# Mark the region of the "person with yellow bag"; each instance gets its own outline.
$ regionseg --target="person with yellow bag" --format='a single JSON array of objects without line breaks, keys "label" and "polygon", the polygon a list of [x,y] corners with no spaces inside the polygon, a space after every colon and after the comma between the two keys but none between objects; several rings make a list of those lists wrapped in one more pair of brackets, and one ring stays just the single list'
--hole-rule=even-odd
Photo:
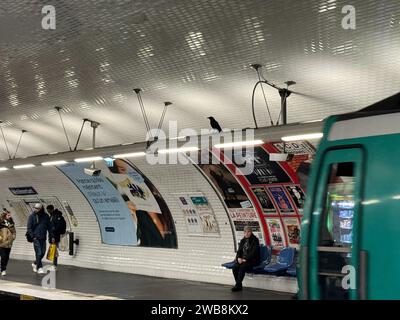
[{"label": "person with yellow bag", "polygon": [[[50,244],[47,254],[46,259],[54,263],[57,263],[55,262],[58,257],[58,252],[57,245],[55,243],[51,243],[53,244]],[[53,266],[53,270],[57,270],[55,268],[57,267]]]},{"label": "person with yellow bag", "polygon": [[8,263],[12,245],[16,237],[16,231],[13,219],[12,220],[11,214],[8,210],[4,208],[3,212],[0,216],[0,245],[1,267],[1,276],[6,276],[6,271]]},{"label": "person with yellow bag", "polygon": [[57,209],[52,205],[48,205],[46,208],[50,216],[49,236],[49,240],[50,246],[47,259],[53,262],[53,269],[56,270],[58,263],[58,249],[61,238],[61,235],[65,234],[66,230],[66,222],[63,216],[61,211]]}]

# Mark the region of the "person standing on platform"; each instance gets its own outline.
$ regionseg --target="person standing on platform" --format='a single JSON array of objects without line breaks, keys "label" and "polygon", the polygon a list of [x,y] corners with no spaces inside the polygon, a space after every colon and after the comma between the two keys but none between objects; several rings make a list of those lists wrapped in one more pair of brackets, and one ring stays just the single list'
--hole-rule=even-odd
[{"label": "person standing on platform", "polygon": [[12,246],[12,245],[16,237],[16,232],[15,225],[10,213],[7,209],[3,209],[3,212],[0,216],[0,245],[1,267],[1,276],[6,276],[6,271]]},{"label": "person standing on platform", "polygon": [[[53,205],[48,205],[46,208],[50,216],[49,239],[49,243],[52,244],[56,244],[57,248],[59,248],[60,238],[61,240],[61,235],[65,234],[66,230],[66,222],[63,216],[62,217],[62,212],[57,209],[55,209]],[[53,262],[53,266],[54,270],[56,270],[58,261],[58,257],[56,255]]]},{"label": "person standing on platform", "polygon": [[242,291],[242,282],[245,276],[245,273],[251,271],[253,267],[259,265],[260,261],[260,249],[259,240],[252,232],[252,228],[249,226],[244,226],[244,238],[240,242],[236,257],[236,262],[233,268],[233,274],[236,282],[235,286],[230,290],[235,291]]},{"label": "person standing on platform", "polygon": [[49,230],[50,222],[49,216],[45,212],[42,203],[38,203],[34,205],[34,209],[32,213],[29,217],[27,225],[27,236],[28,240],[32,240],[36,258],[32,265],[33,271],[39,274],[43,274],[45,273],[43,269],[42,260],[46,252],[46,244],[47,234]]}]

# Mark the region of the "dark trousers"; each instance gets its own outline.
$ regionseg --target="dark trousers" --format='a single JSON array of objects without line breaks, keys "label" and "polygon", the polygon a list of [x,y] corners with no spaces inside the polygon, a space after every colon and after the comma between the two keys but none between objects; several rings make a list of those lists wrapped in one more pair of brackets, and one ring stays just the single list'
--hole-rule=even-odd
[{"label": "dark trousers", "polygon": [[42,262],[42,260],[45,254],[46,250],[46,240],[36,239],[35,239],[33,243],[36,259],[34,263],[37,267],[37,268],[41,268],[43,267]]},{"label": "dark trousers", "polygon": [[238,287],[242,287],[242,282],[245,276],[246,272],[248,272],[252,270],[253,266],[252,264],[246,263],[241,263],[243,264],[236,263],[233,268],[233,274],[235,278],[237,288]]},{"label": "dark trousers", "polygon": [[1,264],[1,272],[6,270],[9,259],[10,254],[11,250],[11,248],[0,248]]}]

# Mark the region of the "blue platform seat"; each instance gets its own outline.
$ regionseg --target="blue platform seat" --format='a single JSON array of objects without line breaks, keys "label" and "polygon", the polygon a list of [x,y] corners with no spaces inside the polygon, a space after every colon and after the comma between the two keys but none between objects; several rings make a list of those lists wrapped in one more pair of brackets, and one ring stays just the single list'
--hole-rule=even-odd
[{"label": "blue platform seat", "polygon": [[295,252],[293,262],[286,271],[287,274],[294,277],[297,275],[297,263],[298,253],[296,249]]},{"label": "blue platform seat", "polygon": [[277,263],[270,265],[268,265],[264,268],[265,272],[270,273],[276,273],[280,272],[285,271],[292,265],[294,264],[294,260],[295,250],[294,248],[286,247],[281,250],[277,259]]},{"label": "blue platform seat", "polygon": [[222,266],[228,269],[233,269],[234,266],[236,262],[236,260],[232,260],[234,261],[227,262],[222,264]]},{"label": "blue platform seat", "polygon": [[266,273],[264,269],[271,262],[272,252],[272,247],[263,245],[260,245],[260,263],[259,265],[254,267],[252,271],[252,273],[257,274],[264,274]]}]

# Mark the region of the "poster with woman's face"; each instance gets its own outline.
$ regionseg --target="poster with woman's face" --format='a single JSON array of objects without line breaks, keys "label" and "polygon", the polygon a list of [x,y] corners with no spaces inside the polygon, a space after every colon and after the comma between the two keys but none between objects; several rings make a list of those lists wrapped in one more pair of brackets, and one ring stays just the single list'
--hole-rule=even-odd
[{"label": "poster with woman's face", "polygon": [[275,203],[279,209],[280,213],[285,214],[289,214],[294,213],[294,210],[291,204],[282,187],[268,187],[269,191],[274,199]]},{"label": "poster with woman's face", "polygon": [[137,226],[137,233],[138,243],[140,246],[173,248],[177,248],[177,238],[173,219],[170,211],[162,196],[147,177],[143,175],[140,171],[127,161],[122,159],[115,159],[107,163],[103,162],[96,162],[96,167],[102,169],[102,173],[109,181],[120,193],[130,211]]}]

